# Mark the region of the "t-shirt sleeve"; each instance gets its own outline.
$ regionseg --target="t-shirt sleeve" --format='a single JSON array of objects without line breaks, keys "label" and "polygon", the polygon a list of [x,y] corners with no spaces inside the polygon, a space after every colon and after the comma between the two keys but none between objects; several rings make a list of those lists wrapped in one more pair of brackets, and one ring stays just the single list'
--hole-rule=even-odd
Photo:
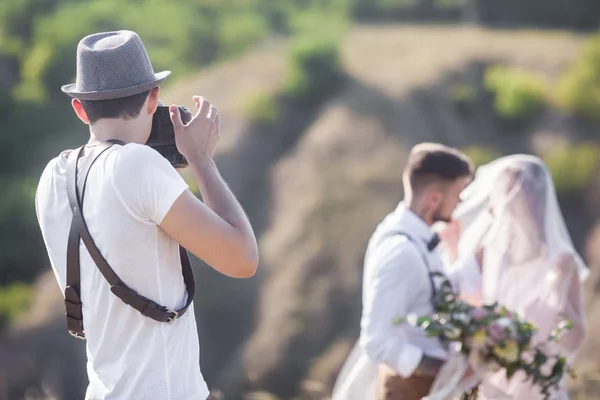
[{"label": "t-shirt sleeve", "polygon": [[140,219],[160,224],[178,197],[189,187],[171,164],[156,151],[148,146],[136,144],[127,144],[119,153],[115,162],[113,177],[113,184],[124,206],[136,217]]}]

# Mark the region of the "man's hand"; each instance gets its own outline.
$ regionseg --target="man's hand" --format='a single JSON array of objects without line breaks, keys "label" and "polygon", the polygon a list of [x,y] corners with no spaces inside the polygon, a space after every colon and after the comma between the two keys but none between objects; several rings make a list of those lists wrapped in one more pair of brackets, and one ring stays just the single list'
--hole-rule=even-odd
[{"label": "man's hand", "polygon": [[193,98],[197,111],[193,118],[186,124],[183,123],[180,111],[177,106],[171,105],[169,109],[174,128],[176,144],[179,151],[190,163],[202,162],[206,160],[211,160],[215,153],[216,145],[219,139],[221,118],[215,107],[210,104],[206,99],[195,95]]},{"label": "man's hand", "polygon": [[444,230],[439,233],[441,241],[442,240],[447,248],[450,260],[452,262],[457,261],[459,254],[458,246],[461,234],[461,226],[459,220],[451,220],[447,225]]},{"label": "man's hand", "polygon": [[228,276],[242,278],[253,276],[256,271],[258,263],[258,250],[256,240],[250,223],[241,206],[218,172],[217,167],[213,160],[220,129],[220,117],[215,107],[203,98],[195,96],[194,101],[198,111],[189,123],[183,124],[177,106],[170,106],[170,114],[173,122],[177,147],[181,154],[186,158],[195,177],[203,202],[188,190],[175,201],[160,225],[163,230],[184,247],[218,271]]}]

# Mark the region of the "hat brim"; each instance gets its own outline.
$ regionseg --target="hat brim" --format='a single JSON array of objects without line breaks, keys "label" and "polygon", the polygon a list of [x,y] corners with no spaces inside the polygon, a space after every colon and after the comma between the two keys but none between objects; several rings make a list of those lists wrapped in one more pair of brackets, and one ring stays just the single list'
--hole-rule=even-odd
[{"label": "hat brim", "polygon": [[136,95],[144,92],[162,84],[171,73],[171,71],[162,71],[155,74],[155,78],[154,80],[137,85],[129,87],[113,90],[86,92],[80,92],[76,90],[76,85],[75,83],[62,86],[61,89],[63,92],[71,97],[81,100],[90,100],[94,101],[101,100],[111,100]]}]

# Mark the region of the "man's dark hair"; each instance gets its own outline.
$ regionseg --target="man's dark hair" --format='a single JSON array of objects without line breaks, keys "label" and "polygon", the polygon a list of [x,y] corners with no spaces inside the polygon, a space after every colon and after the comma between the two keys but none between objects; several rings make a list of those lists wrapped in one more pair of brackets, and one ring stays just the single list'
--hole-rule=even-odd
[{"label": "man's dark hair", "polygon": [[98,100],[94,101],[88,100],[80,100],[90,123],[94,123],[99,120],[104,118],[113,119],[121,118],[126,119],[132,119],[138,117],[145,102],[151,90],[149,90],[142,93],[122,98],[107,100]]},{"label": "man's dark hair", "polygon": [[405,178],[407,178],[412,191],[416,192],[429,185],[436,182],[449,183],[453,182],[458,179],[464,177],[473,176],[474,168],[472,161],[464,154],[457,150],[450,147],[439,144],[431,143],[423,143],[414,146],[409,155],[407,163],[404,170]]}]

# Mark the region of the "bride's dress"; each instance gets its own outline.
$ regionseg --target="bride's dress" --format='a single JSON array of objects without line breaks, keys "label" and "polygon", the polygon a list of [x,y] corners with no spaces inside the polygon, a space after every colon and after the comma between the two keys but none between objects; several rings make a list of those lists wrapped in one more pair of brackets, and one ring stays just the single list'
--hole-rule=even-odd
[{"label": "bride's dress", "polygon": [[[573,321],[574,328],[565,334],[559,344],[552,344],[550,351],[566,356],[569,363],[575,359],[585,332],[583,299],[581,292],[581,282],[590,274],[574,248],[559,208],[551,175],[541,160],[536,157],[525,155],[516,155],[502,158],[479,168],[474,181],[461,195],[462,203],[456,211],[456,216],[461,222],[463,230],[459,244],[459,254],[472,254],[479,245],[483,247],[482,299],[474,299],[486,304],[497,302],[537,325],[538,332],[534,340],[546,342],[551,332],[562,321],[566,319]],[[484,400],[515,399],[534,400],[545,398],[531,382],[524,382],[524,375],[517,373],[510,380],[506,379],[505,370],[485,376],[478,397]],[[553,392],[551,399],[568,399],[565,378],[557,391]]]}]

